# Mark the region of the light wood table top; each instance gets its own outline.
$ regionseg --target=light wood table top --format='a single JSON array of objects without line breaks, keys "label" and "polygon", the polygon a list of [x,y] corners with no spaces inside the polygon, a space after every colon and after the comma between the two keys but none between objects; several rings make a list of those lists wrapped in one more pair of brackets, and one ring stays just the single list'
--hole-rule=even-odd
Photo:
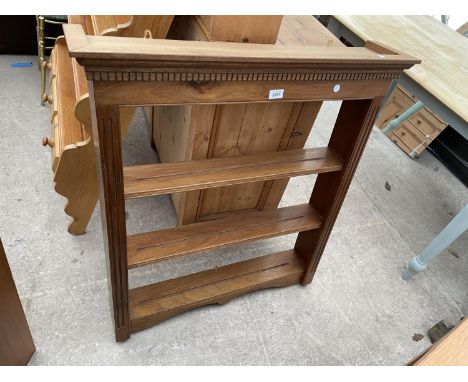
[{"label": "light wood table top", "polygon": [[461,322],[437,343],[426,353],[417,360],[414,365],[421,366],[468,366],[468,319],[465,319]]},{"label": "light wood table top", "polygon": [[343,25],[363,40],[374,40],[387,45],[395,49],[411,55],[422,60],[421,64],[415,66],[405,72],[408,76],[440,101],[466,122],[468,122],[468,39],[430,16],[333,16]]}]

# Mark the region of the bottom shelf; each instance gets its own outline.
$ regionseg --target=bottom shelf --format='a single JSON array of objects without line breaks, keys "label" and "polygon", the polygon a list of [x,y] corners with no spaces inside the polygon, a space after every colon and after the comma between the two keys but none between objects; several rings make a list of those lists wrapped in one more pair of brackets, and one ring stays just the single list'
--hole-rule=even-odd
[{"label": "bottom shelf", "polygon": [[182,312],[202,306],[216,303],[220,304],[225,303],[237,296],[256,290],[274,287],[280,287],[299,283],[304,272],[304,264],[294,250],[282,252],[261,257],[181,277],[129,290],[130,331],[135,332],[147,328]]}]

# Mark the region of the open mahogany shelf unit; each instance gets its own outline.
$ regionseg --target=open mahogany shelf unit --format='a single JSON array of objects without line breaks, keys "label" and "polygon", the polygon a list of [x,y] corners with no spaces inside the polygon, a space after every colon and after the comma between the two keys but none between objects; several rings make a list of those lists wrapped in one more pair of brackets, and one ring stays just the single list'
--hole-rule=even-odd
[{"label": "open mahogany shelf unit", "polygon": [[[292,47],[271,45],[86,36],[80,25],[63,25],[69,53],[86,70],[91,102],[93,133],[96,155],[104,240],[116,341],[125,341],[133,332],[146,328],[181,312],[208,304],[222,304],[239,295],[259,289],[311,282],[373,125],[376,115],[390,82],[419,61],[409,56],[370,41],[364,48],[323,47]],[[301,102],[322,100],[343,100],[328,147],[185,162],[123,167],[119,123],[119,106],[141,106],[267,102]],[[318,173],[309,203],[266,211],[241,213],[235,216],[152,232],[126,236],[125,199],[292,177]],[[128,269],[183,256],[193,256],[205,250],[298,232],[294,249],[128,290]],[[270,90],[283,89],[283,99],[269,100]]]}]

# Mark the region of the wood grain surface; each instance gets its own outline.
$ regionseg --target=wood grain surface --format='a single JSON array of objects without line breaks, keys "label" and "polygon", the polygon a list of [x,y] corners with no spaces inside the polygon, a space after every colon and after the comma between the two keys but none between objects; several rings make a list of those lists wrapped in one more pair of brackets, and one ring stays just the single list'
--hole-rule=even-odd
[{"label": "wood grain surface", "polygon": [[361,157],[366,143],[373,127],[383,96],[370,100],[361,100],[343,101],[328,146],[342,157],[344,161],[342,171],[318,175],[309,203],[316,209],[322,218],[322,224],[319,229],[301,232],[297,238],[295,249],[303,258],[307,269],[302,283],[307,284],[311,282],[315,273],[337,217]]},{"label": "wood grain surface", "polygon": [[210,188],[236,184],[268,180],[317,173],[337,171],[342,168],[342,160],[327,148],[313,148],[263,154],[246,155],[238,157],[218,158],[196,161],[144,165],[125,167],[124,171],[125,193],[125,198],[131,198]]},{"label": "wood grain surface", "polygon": [[6,256],[1,239],[0,242],[0,366],[26,366],[36,349],[31,334],[25,315]]},{"label": "wood grain surface", "polygon": [[255,211],[242,212],[230,217],[191,224],[180,227],[165,229],[152,232],[128,236],[127,242],[128,264],[130,268],[168,259],[195,254],[204,251],[221,247],[303,231],[319,228],[322,220],[309,204],[293,206],[267,211]]},{"label": "wood grain surface", "polygon": [[[250,44],[168,41],[110,38],[105,45],[101,37],[87,38],[81,30],[69,25],[65,29],[70,51],[85,68],[90,87],[93,121],[93,137],[97,156],[103,229],[116,336],[117,341],[124,341],[132,332],[145,328],[171,316],[196,307],[213,303],[223,303],[240,294],[267,287],[289,285],[301,281],[304,285],[311,282],[369,136],[379,107],[391,79],[418,61],[408,56],[389,52],[388,48],[372,42],[368,48],[322,47],[318,48],[284,47]],[[122,105],[139,105],[196,103],[203,99],[208,105],[223,102],[223,85],[238,86],[237,102],[248,103],[261,99],[261,86],[272,89],[276,85],[283,85],[294,96],[277,101],[282,102],[294,100],[321,101],[335,94],[334,99],[344,100],[327,148],[298,150],[187,162],[137,166],[123,169],[118,107]],[[264,230],[254,226],[246,232],[235,220],[231,227],[202,223],[180,237],[185,227],[162,234],[166,238],[175,237],[168,246],[186,253],[191,250],[182,242],[191,235],[194,250],[210,248],[274,234],[278,231],[292,232],[310,227],[300,232],[294,249],[284,253],[267,256],[139,288],[128,291],[128,251],[125,220],[125,198],[191,190],[302,175],[319,172],[307,209],[312,215],[290,215],[296,224],[288,228],[288,219],[276,216],[306,207],[302,206],[269,212],[250,218],[245,224],[272,215],[273,219]],[[153,246],[157,233],[150,233],[147,237],[139,235],[136,252]],[[187,69],[207,76],[200,82],[183,75]],[[146,254],[152,262],[160,253],[157,247]],[[281,77],[279,81],[270,76],[272,70]],[[340,79],[340,88],[332,85],[335,79]],[[210,234],[202,228],[210,227],[214,234]],[[233,70],[223,77],[222,70]],[[316,219],[315,210],[321,219]]]},{"label": "wood grain surface", "polygon": [[464,318],[460,323],[441,339],[437,342],[424,354],[414,363],[414,366],[468,366],[468,319]]},{"label": "wood grain surface", "polygon": [[107,280],[113,315],[116,341],[122,341],[129,338],[128,294],[127,243],[124,194],[123,190],[122,153],[121,147],[120,114],[117,106],[103,106],[95,103],[93,99],[93,89],[91,84],[89,91],[92,100],[93,137],[95,152],[103,236],[107,267]]},{"label": "wood grain surface", "polygon": [[238,16],[240,15],[218,16],[203,15],[201,16],[195,16],[200,22],[201,26],[204,30],[206,35],[209,36],[209,41],[221,41],[268,44],[275,43],[278,31],[282,23],[283,16]]},{"label": "wood grain surface", "polygon": [[60,132],[61,139],[60,139],[62,150],[69,144],[74,144],[83,140],[83,135],[80,122],[75,117],[74,111],[76,99],[75,90],[75,83],[73,71],[69,56],[65,39],[61,38],[57,39],[55,47],[58,70],[57,77],[57,101],[58,109],[57,113],[58,119],[58,128]]},{"label": "wood grain surface", "polygon": [[[226,157],[298,149],[303,148],[322,103],[322,102],[277,103],[191,106],[174,106],[153,108],[153,136],[161,162],[167,162],[218,157]],[[226,20],[224,16],[177,16],[171,28],[170,38],[175,39],[203,41],[226,41],[256,43],[275,43],[281,45],[296,45],[345,46],[313,16],[283,16],[279,32],[277,26],[280,17],[235,16],[229,17],[228,23],[219,23],[218,19]],[[279,179],[274,181],[260,182],[181,193],[172,194],[177,213],[178,225],[226,217],[239,211],[271,209],[277,208],[289,179]],[[216,34],[206,25],[208,20],[215,25]]]},{"label": "wood grain surface", "polygon": [[64,30],[70,55],[85,63],[93,64],[97,58],[101,65],[112,64],[119,64],[119,60],[127,60],[127,65],[144,66],[151,62],[154,68],[161,67],[178,67],[182,68],[193,67],[197,61],[202,66],[214,68],[214,62],[223,68],[235,67],[239,64],[254,66],[264,71],[271,67],[279,67],[286,64],[288,68],[326,64],[328,68],[337,67],[346,67],[350,68],[368,65],[375,69],[382,68],[408,68],[420,61],[409,55],[401,54],[379,54],[368,48],[330,47],[311,46],[306,48],[298,46],[286,46],[267,44],[247,44],[227,42],[182,41],[172,40],[150,39],[136,39],[121,37],[115,37],[110,39],[100,36],[86,36],[81,25],[73,24],[64,24]]},{"label": "wood grain surface", "polygon": [[304,265],[298,256],[292,250],[257,258],[170,280],[130,290],[129,295],[129,305],[131,328],[131,332],[136,332],[158,323],[170,317],[185,311],[209,304],[223,304],[235,297],[255,290],[276,287],[281,287],[298,283],[304,271]]},{"label": "wood grain surface", "polygon": [[405,72],[411,78],[468,123],[468,93],[465,88],[468,81],[468,39],[434,18],[430,16],[351,16],[346,16],[334,16],[341,23],[363,40],[376,40],[422,60],[421,64],[413,67]]},{"label": "wood grain surface", "polygon": [[[75,235],[85,234],[88,223],[98,199],[98,190],[94,152],[92,140],[91,115],[87,80],[85,70],[73,57],[69,57],[67,46],[63,37],[59,37],[51,55],[52,101],[52,147],[55,190],[67,199],[65,211],[72,219],[68,227],[68,232]],[[112,34],[138,37],[142,37],[146,27],[152,30],[154,37],[165,38],[172,16],[84,16],[74,15],[69,17],[69,23],[81,25],[86,34],[91,35],[98,33],[102,35]],[[136,107],[128,106],[119,107],[121,136],[125,137]]]}]

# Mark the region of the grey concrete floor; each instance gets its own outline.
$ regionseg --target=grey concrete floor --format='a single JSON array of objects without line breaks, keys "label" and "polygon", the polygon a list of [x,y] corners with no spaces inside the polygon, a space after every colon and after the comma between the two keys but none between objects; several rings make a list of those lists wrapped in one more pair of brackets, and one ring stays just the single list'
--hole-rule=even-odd
[{"label": "grey concrete floor", "polygon": [[[63,213],[65,200],[54,192],[49,150],[41,146],[42,137],[50,134],[49,110],[39,106],[39,74],[37,67],[12,69],[8,64],[19,61],[36,61],[32,56],[0,56],[0,233],[38,350],[30,362],[34,365],[402,365],[430,345],[427,335],[418,343],[411,338],[417,333],[426,334],[428,329],[442,319],[455,324],[468,310],[468,235],[461,237],[429,266],[427,271],[406,283],[401,278],[405,264],[425,246],[468,201],[468,190],[428,152],[416,160],[410,159],[378,130],[374,129],[313,282],[310,286],[259,291],[236,299],[226,305],[205,307],[185,313],[134,335],[125,343],[115,343],[110,316],[99,211],[95,211],[85,236],[71,236],[66,230],[69,218]],[[282,250],[293,246],[295,234],[208,253],[193,259],[178,260],[130,272],[130,285],[134,286]],[[168,196],[130,201],[127,205],[129,232],[141,232],[174,225],[175,212]],[[124,145],[125,163],[141,163],[154,161],[158,158],[148,145],[148,127],[142,113],[138,111]],[[306,146],[326,145],[340,103],[325,103]],[[291,180],[281,205],[288,205],[307,201],[315,177],[302,177]]]}]

